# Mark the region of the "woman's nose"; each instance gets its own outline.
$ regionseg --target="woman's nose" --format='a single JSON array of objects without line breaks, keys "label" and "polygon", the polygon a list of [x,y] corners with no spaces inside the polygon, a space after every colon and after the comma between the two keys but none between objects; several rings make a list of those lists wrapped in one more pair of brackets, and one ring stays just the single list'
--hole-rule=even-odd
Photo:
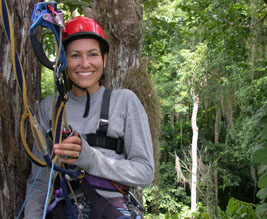
[{"label": "woman's nose", "polygon": [[89,67],[90,65],[90,61],[88,57],[82,57],[81,64],[82,67],[85,68]]}]

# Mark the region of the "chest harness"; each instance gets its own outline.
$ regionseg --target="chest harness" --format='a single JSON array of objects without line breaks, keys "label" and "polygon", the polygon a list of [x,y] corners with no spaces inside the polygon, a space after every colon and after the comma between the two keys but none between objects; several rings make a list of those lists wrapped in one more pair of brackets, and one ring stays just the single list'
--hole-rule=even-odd
[{"label": "chest harness", "polygon": [[[109,201],[96,192],[94,188],[120,191],[128,200],[141,210],[144,210],[140,203],[126,187],[105,179],[86,174],[80,170],[66,169],[56,164],[57,159],[57,155],[49,152],[48,146],[46,140],[38,123],[36,116],[27,101],[26,84],[24,73],[17,53],[15,47],[13,28],[9,11],[7,5],[6,0],[1,0],[0,11],[1,20],[6,34],[11,46],[11,59],[17,82],[22,93],[25,112],[22,116],[20,126],[21,137],[25,152],[31,161],[40,167],[38,175],[42,167],[51,167],[50,177],[52,181],[52,172],[55,170],[60,173],[61,177],[60,185],[63,192],[64,199],[69,209],[71,209],[71,202],[68,193],[67,185],[68,183],[67,178],[71,178],[80,183],[80,186],[87,198],[92,205],[92,218],[100,219],[102,215],[107,218],[116,218],[122,215],[118,210],[111,205]],[[67,89],[65,67],[66,69],[66,58],[64,49],[62,46],[62,29],[64,29],[64,17],[62,11],[57,10],[57,3],[53,2],[44,2],[35,5],[31,20],[33,23],[29,31],[30,37],[34,52],[41,63],[49,69],[54,70],[55,82],[59,95],[55,109],[54,118],[54,122],[52,126],[53,140],[53,144],[61,143],[63,134],[63,118],[65,111],[65,104],[68,98],[66,93]],[[116,151],[119,154],[123,153],[123,147],[124,143],[123,138],[114,138],[107,136],[107,132],[109,123],[108,118],[111,91],[106,89],[104,93],[99,123],[96,133],[85,134],[85,137],[90,145],[104,148]],[[52,63],[46,56],[42,44],[34,34],[34,32],[37,26],[42,26],[52,30],[58,45],[58,49],[56,61]],[[24,134],[24,124],[27,117],[29,120],[35,144],[38,150],[43,155],[44,161],[39,160],[31,151],[26,141]],[[43,219],[46,218],[47,204],[51,185],[49,184],[48,192],[45,206]],[[19,218],[27,199],[27,197],[17,217]],[[73,216],[73,211],[69,213]],[[36,175],[34,183],[38,176]],[[57,198],[55,194],[55,201]]]},{"label": "chest harness", "polygon": [[[110,180],[92,175],[86,174],[83,180],[77,180],[71,181],[72,187],[76,189],[80,188],[84,194],[87,200],[92,206],[92,211],[90,215],[93,218],[100,219],[102,215],[106,218],[114,219],[119,217],[123,215],[115,208],[128,208],[122,198],[115,198],[107,199],[99,195],[95,190],[95,189],[108,191],[113,192],[119,192],[123,194],[126,201],[128,205],[129,211],[131,207],[132,215],[137,215],[137,211],[133,210],[133,206],[136,206],[139,210],[144,210],[141,204],[131,192],[130,192],[128,187],[114,182]],[[103,96],[101,107],[100,116],[96,133],[82,134],[81,135],[82,138],[86,139],[90,146],[94,147],[98,147],[114,151],[118,154],[122,154],[124,151],[124,141],[122,137],[116,138],[111,137],[107,135],[108,128],[109,124],[109,113],[110,99],[112,91],[105,88]],[[48,209],[48,218],[58,218],[56,219],[64,218],[62,214],[62,204],[65,202],[61,202],[62,198],[62,185],[57,181],[55,184],[55,194],[54,201],[50,205]],[[135,216],[132,218],[136,218]]]}]

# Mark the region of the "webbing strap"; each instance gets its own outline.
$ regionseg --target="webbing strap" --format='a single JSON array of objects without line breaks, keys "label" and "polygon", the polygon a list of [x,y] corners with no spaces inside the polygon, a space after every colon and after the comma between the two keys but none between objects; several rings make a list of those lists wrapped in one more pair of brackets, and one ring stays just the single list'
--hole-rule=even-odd
[{"label": "webbing strap", "polygon": [[107,133],[109,125],[109,113],[110,101],[112,90],[105,89],[102,100],[101,107],[100,117],[96,133],[83,134],[82,136],[86,139],[90,146],[95,147],[99,147],[115,151],[118,154],[122,154],[124,149],[124,140],[122,137],[118,138],[114,138],[109,136],[107,136]]},{"label": "webbing strap", "polygon": [[108,117],[109,119],[109,111],[110,101],[111,93],[112,91],[108,89],[105,89],[103,96],[103,100],[102,101],[100,117],[99,124],[97,132],[99,132],[106,135],[107,133],[108,128],[109,124]]},{"label": "webbing strap", "polygon": [[122,138],[115,138],[100,134],[96,133],[89,133],[91,134],[81,135],[84,136],[90,146],[95,147],[99,147],[114,151],[118,154],[122,154],[124,151],[124,139]]},{"label": "webbing strap", "polygon": [[65,202],[66,202],[67,208],[68,211],[71,216],[71,218],[75,218],[74,212],[73,212],[72,208],[72,204],[68,194],[67,185],[66,178],[63,174],[61,182],[61,187],[62,189]]},{"label": "webbing strap", "polygon": [[97,193],[94,188],[93,188],[88,184],[86,180],[83,180],[81,184],[81,188],[86,196],[86,197],[91,204],[92,206],[92,211],[90,217],[94,218],[95,219],[101,219],[103,215],[104,218],[115,219],[123,215],[122,213],[109,203],[109,201],[102,196]]}]

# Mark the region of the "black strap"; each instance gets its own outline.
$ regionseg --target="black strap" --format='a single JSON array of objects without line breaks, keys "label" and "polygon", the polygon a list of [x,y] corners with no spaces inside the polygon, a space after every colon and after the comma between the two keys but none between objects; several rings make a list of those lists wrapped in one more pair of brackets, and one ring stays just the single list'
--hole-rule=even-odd
[{"label": "black strap", "polygon": [[123,138],[115,138],[107,136],[107,133],[109,125],[109,111],[111,94],[112,90],[105,89],[103,96],[101,108],[100,117],[96,133],[95,133],[86,134],[86,139],[90,146],[97,147],[105,148],[106,149],[113,150],[118,154],[122,154],[123,152],[124,142]]},{"label": "black strap", "polygon": [[109,203],[109,201],[102,196],[97,193],[94,188],[93,188],[88,184],[86,180],[83,180],[81,184],[81,188],[83,191],[87,199],[91,204],[92,205],[92,209],[91,213],[90,218],[99,219],[103,218],[102,217],[110,219],[115,219],[123,215],[122,213]]},{"label": "black strap", "polygon": [[107,133],[108,128],[109,124],[109,111],[110,101],[111,93],[112,91],[108,89],[105,89],[103,96],[101,108],[101,110],[99,122],[97,132],[101,133],[106,135]]},{"label": "black strap", "polygon": [[117,154],[121,154],[125,151],[123,151],[124,147],[124,139],[122,138],[115,138],[107,136],[102,134],[96,133],[89,133],[91,134],[86,134],[86,139],[90,146],[95,147],[99,147],[111,150],[114,150]]}]

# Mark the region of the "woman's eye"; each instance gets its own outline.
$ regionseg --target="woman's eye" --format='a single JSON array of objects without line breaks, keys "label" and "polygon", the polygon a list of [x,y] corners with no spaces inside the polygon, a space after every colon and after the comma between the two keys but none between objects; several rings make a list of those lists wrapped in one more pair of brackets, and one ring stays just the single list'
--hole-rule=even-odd
[{"label": "woman's eye", "polygon": [[71,57],[75,58],[80,56],[77,54],[73,54],[72,53]]},{"label": "woman's eye", "polygon": [[98,56],[100,54],[96,53],[91,53],[90,56]]}]

